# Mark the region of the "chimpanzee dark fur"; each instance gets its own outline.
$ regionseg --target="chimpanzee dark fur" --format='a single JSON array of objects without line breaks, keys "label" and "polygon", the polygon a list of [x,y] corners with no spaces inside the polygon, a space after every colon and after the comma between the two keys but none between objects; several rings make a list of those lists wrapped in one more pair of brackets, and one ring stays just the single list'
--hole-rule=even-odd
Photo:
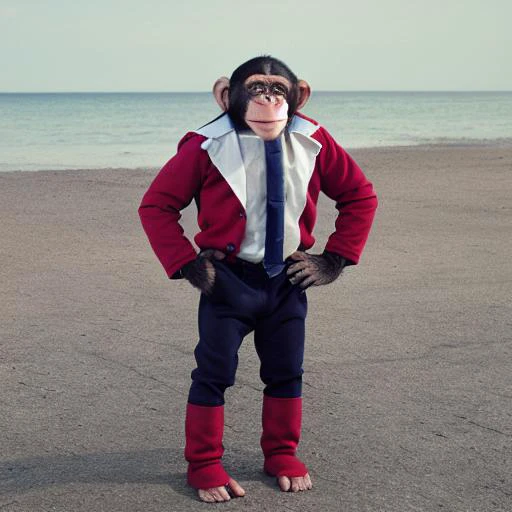
[{"label": "chimpanzee dark fur", "polygon": [[304,290],[310,286],[329,284],[336,280],[341,274],[345,266],[346,266],[350,263],[338,254],[327,251],[325,251],[320,255],[304,253],[308,268],[314,268],[316,276],[315,281],[309,284],[304,285],[300,284],[307,281],[308,276],[301,277],[301,270],[297,270],[297,271],[288,275],[293,284],[299,284]]},{"label": "chimpanzee dark fur", "polygon": [[208,296],[212,290],[214,282],[214,270],[212,275],[211,266],[209,269],[207,261],[209,258],[200,253],[196,258],[196,259],[186,264],[182,269],[183,277],[189,281],[192,285]]}]

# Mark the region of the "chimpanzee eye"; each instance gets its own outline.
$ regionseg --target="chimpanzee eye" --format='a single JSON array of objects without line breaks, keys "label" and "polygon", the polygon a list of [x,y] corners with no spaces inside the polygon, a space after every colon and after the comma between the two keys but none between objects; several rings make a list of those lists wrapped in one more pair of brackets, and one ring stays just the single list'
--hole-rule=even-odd
[{"label": "chimpanzee eye", "polygon": [[252,82],[247,88],[248,91],[250,95],[255,96],[263,94],[265,94],[266,90],[266,85],[262,82]]},{"label": "chimpanzee eye", "polygon": [[271,93],[276,96],[281,96],[286,97],[288,93],[288,92],[287,88],[283,85],[279,83],[273,83],[271,87]]}]

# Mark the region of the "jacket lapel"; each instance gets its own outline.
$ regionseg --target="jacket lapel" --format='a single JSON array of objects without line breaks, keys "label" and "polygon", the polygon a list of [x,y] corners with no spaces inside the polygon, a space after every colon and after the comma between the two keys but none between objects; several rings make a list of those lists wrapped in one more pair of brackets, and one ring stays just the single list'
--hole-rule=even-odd
[{"label": "jacket lapel", "polygon": [[210,159],[226,181],[242,205],[245,210],[246,206],[246,174],[243,162],[236,132],[228,115],[227,114],[208,124],[195,132],[209,138],[200,146],[208,152]]},{"label": "jacket lapel", "polygon": [[296,228],[299,224],[299,220],[305,208],[309,183],[313,174],[316,162],[316,158],[321,148],[321,144],[301,132],[294,131],[290,131],[285,140],[284,163],[286,171],[286,211],[285,234],[285,242],[284,253],[288,255],[294,252],[300,244],[300,231]]}]

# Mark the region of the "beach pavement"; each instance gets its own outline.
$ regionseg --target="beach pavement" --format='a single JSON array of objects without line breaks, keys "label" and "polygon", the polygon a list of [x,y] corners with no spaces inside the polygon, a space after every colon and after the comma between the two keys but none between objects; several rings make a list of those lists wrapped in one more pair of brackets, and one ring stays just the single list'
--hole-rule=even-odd
[{"label": "beach pavement", "polygon": [[[186,281],[169,281],[148,245],[137,216],[137,205],[156,171],[108,170],[0,173],[0,337],[0,512],[203,511],[208,508],[262,512],[457,511],[512,511],[512,147],[462,146],[370,149],[351,152],[376,187],[380,201],[375,224],[360,266],[348,269],[333,286],[310,289],[304,383],[304,419],[300,455],[308,465],[315,485],[313,491],[295,494],[278,492],[273,480],[263,474],[259,443],[262,388],[251,336],[242,345],[236,385],[226,393],[225,466],[244,487],[248,496],[218,506],[200,503],[185,482],[184,443],[184,413],[195,344],[197,293]],[[322,198],[316,232],[319,252],[332,229],[335,211],[332,201]],[[183,217],[187,233],[194,232],[194,211],[189,209]]]}]

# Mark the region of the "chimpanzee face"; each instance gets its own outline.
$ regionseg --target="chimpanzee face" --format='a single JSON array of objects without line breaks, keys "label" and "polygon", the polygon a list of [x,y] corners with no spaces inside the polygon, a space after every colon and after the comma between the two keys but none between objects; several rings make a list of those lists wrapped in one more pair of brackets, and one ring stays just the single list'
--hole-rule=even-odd
[{"label": "chimpanzee face", "polygon": [[273,140],[280,136],[288,121],[288,106],[287,98],[292,85],[286,78],[278,75],[268,75],[256,74],[251,76],[245,81],[244,85],[248,94],[248,101],[244,119],[246,124],[253,132],[264,140]]}]

